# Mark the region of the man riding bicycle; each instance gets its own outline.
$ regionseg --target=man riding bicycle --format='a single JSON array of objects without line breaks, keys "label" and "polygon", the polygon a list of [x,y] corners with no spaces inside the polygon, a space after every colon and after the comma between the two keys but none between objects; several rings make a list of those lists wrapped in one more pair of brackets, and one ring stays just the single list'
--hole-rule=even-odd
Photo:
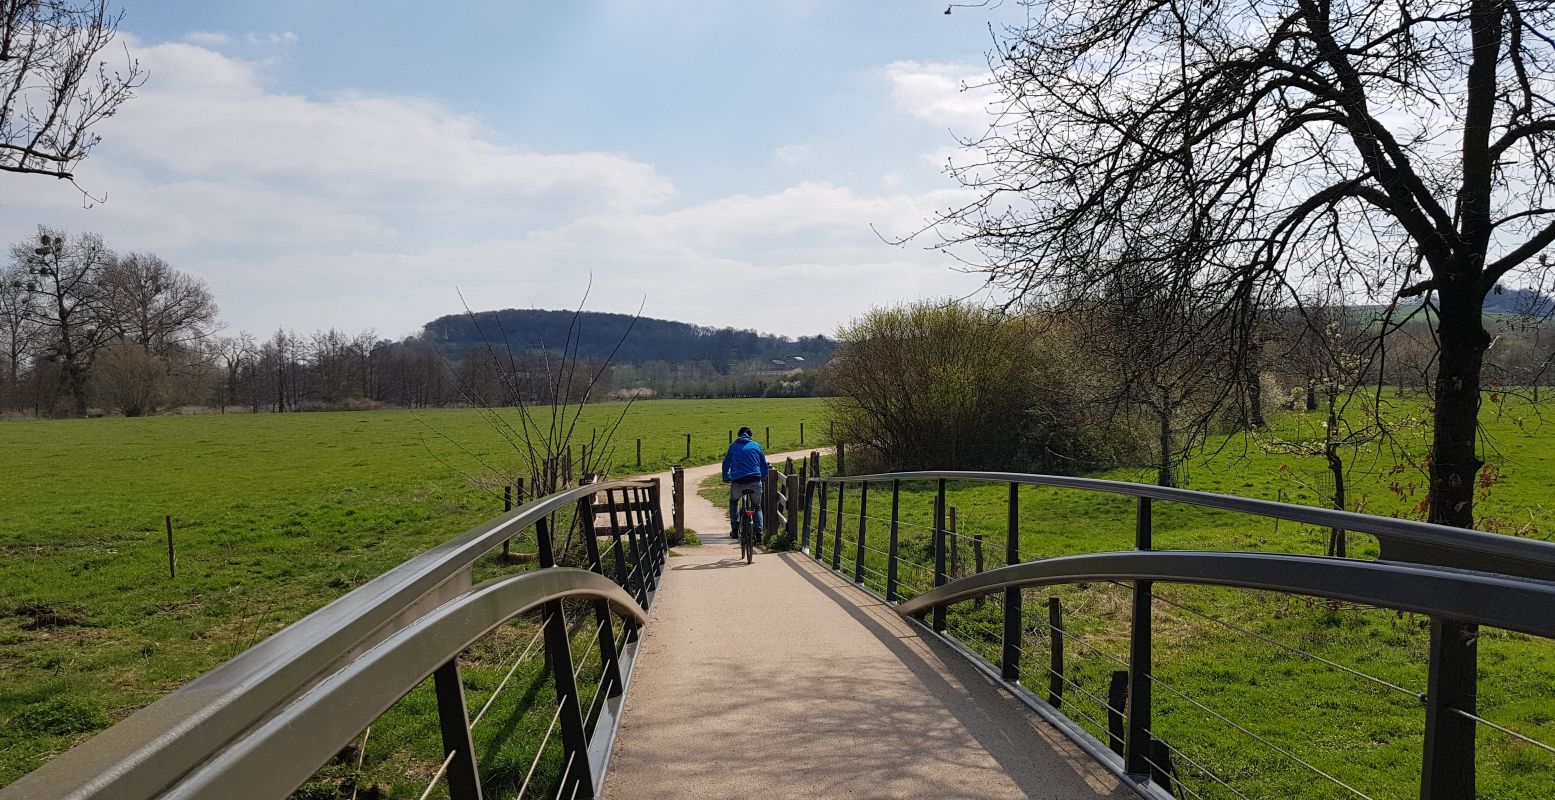
[{"label": "man riding bicycle", "polygon": [[768,465],[761,445],[754,440],[750,427],[740,427],[737,440],[730,445],[723,461],[722,474],[724,481],[731,484],[731,494],[729,504],[729,512],[731,527],[731,537],[737,538],[739,534],[738,510],[741,496],[748,489],[754,489],[753,499],[756,510],[756,528],[758,532],[764,530],[762,495],[765,477],[768,471]]}]

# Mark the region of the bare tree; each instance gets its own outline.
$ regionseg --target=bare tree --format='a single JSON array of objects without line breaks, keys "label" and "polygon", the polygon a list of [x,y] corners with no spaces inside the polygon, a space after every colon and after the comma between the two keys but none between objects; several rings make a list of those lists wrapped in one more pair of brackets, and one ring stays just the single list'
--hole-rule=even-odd
[{"label": "bare tree", "polygon": [[216,353],[223,371],[223,379],[217,390],[217,400],[220,411],[224,414],[228,404],[240,402],[241,382],[246,368],[250,368],[257,356],[257,350],[252,335],[246,331],[241,333],[236,337],[222,337],[216,341]]},{"label": "bare tree", "polygon": [[99,122],[113,115],[144,81],[145,74],[137,61],[127,56],[122,69],[112,70],[98,56],[115,38],[122,13],[111,11],[106,0],[0,0],[0,171],[39,174],[72,180],[75,167],[102,138],[92,130]]},{"label": "bare tree", "polygon": [[216,319],[217,306],[205,282],[198,277],[176,270],[155,254],[132,254],[117,259],[103,275],[113,326],[117,335],[139,345],[147,352],[165,358],[171,357],[175,351],[189,349],[207,336]]},{"label": "bare tree", "polygon": [[82,234],[68,238],[60,231],[40,226],[38,240],[12,246],[13,264],[26,270],[31,280],[31,314],[46,329],[45,357],[59,364],[61,385],[71,398],[74,414],[83,418],[87,414],[89,395],[89,372],[99,350],[115,337],[105,276],[117,258],[97,234]]},{"label": "bare tree", "polygon": [[[1365,392],[1365,385],[1376,372],[1376,365],[1384,351],[1374,329],[1391,323],[1389,319],[1376,319],[1362,311],[1334,303],[1330,297],[1329,302],[1304,303],[1297,312],[1302,327],[1289,343],[1290,349],[1300,354],[1294,360],[1305,383],[1309,402],[1316,396],[1323,412],[1321,430],[1288,439],[1270,436],[1259,442],[1264,451],[1298,456],[1322,458],[1331,484],[1319,491],[1335,510],[1355,510],[1347,507],[1347,474],[1363,447],[1393,439],[1392,430],[1380,408],[1382,392]],[[1327,554],[1341,557],[1347,554],[1343,530],[1332,528]]]},{"label": "bare tree", "polygon": [[1097,391],[1094,400],[1116,427],[1138,414],[1147,419],[1154,445],[1149,450],[1159,486],[1177,486],[1180,467],[1191,452],[1204,442],[1224,405],[1245,396],[1244,375],[1252,361],[1239,357],[1238,340],[1214,322],[1217,298],[1212,291],[1175,279],[1171,273],[1156,267],[1122,263],[1101,285],[1086,293],[1088,301],[1070,303],[1067,310],[1082,324],[1086,346],[1098,359],[1094,369]]},{"label": "bare tree", "polygon": [[42,326],[32,314],[32,287],[36,287],[36,277],[28,275],[24,267],[14,265],[0,272],[0,342],[5,360],[4,384],[0,388],[0,408],[21,409],[20,387],[22,366],[35,355],[41,339]]},{"label": "bare tree", "polygon": [[1033,11],[1031,23],[1000,36],[990,63],[1002,103],[988,133],[974,142],[985,156],[954,171],[981,199],[941,219],[946,243],[969,242],[982,248],[974,267],[987,271],[993,284],[1020,295],[1085,284],[1116,265],[1122,243],[1148,235],[1201,256],[1174,262],[1200,286],[1215,287],[1232,318],[1261,283],[1275,283],[1295,293],[1325,284],[1384,300],[1426,297],[1439,346],[1434,395],[1430,520],[1472,527],[1483,356],[1490,340],[1483,323],[1483,298],[1501,281],[1525,269],[1555,238],[1550,190],[1555,181],[1555,104],[1544,88],[1555,75],[1555,11],[1549,3],[1487,0],[1458,4],[1371,0],[1203,0],[1056,0]]}]

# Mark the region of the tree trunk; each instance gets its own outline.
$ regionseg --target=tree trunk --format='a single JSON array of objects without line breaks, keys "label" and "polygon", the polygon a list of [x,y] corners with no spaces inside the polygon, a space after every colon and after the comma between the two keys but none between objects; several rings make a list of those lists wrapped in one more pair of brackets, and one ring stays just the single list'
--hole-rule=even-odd
[{"label": "tree trunk", "polygon": [[1490,341],[1483,328],[1480,305],[1473,286],[1440,290],[1441,314],[1438,329],[1440,346],[1439,363],[1434,390],[1434,434],[1430,467],[1431,501],[1429,522],[1472,529],[1474,523],[1473,506],[1476,475],[1483,462],[1477,456],[1476,439],[1483,357]]},{"label": "tree trunk", "polygon": [[1308,412],[1317,410],[1318,406],[1317,401],[1315,382],[1309,381],[1306,388],[1306,396],[1305,405]]},{"label": "tree trunk", "polygon": [[1160,428],[1159,435],[1158,485],[1166,487],[1175,487],[1175,472],[1173,468],[1171,415],[1169,411],[1158,411],[1157,415]]},{"label": "tree trunk", "polygon": [[[1333,479],[1333,508],[1341,511],[1346,509],[1344,465],[1338,449],[1337,391],[1330,389],[1329,394],[1329,403],[1325,452],[1327,463]],[[1345,534],[1343,529],[1335,527],[1331,531],[1328,555],[1343,557],[1346,555]]]},{"label": "tree trunk", "polygon": [[1260,374],[1257,364],[1251,362],[1244,370],[1244,383],[1247,408],[1244,418],[1244,426],[1251,430],[1259,430],[1266,427],[1262,404]]}]

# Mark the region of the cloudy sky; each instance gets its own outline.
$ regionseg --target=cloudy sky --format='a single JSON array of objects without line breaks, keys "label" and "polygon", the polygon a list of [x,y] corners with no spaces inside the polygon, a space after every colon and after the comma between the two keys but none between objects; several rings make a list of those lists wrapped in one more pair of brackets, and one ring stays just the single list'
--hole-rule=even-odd
[{"label": "cloudy sky", "polygon": [[421,0],[366,4],[327,0],[287,0],[234,4],[187,0],[125,0],[124,39],[150,75],[139,96],[99,129],[105,140],[77,172],[82,188],[107,200],[84,209],[82,194],[66,183],[31,176],[0,177],[0,240],[20,241],[39,223],[100,232],[120,251],[153,251],[211,283],[229,332],[338,327],[398,337],[461,307],[456,288],[477,308],[573,306],[593,274],[590,309],[631,312],[645,299],[648,316],[798,335],[829,331],[872,305],[910,298],[972,294],[981,282],[922,246],[890,247],[876,234],[903,235],[962,197],[942,168],[955,143],[950,132],[975,133],[986,119],[985,99],[958,88],[981,74],[990,30],[1018,8],[945,10],[945,1],[871,4],[799,0],[759,3],[611,0],[570,3],[461,2],[433,11]]}]

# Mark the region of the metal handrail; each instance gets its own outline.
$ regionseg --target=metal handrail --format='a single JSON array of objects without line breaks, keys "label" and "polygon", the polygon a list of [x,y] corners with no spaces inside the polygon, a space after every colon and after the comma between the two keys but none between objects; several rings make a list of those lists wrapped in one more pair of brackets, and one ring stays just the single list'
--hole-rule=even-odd
[{"label": "metal handrail", "polygon": [[589,571],[572,568],[553,568],[490,581],[445,604],[384,640],[255,727],[226,744],[220,753],[165,790],[162,798],[275,798],[289,794],[391,706],[465,648],[515,616],[549,602],[575,597],[605,600],[620,614],[642,625],[648,617],[631,596],[609,579]]},{"label": "metal handrail", "polygon": [[1172,582],[1265,590],[1367,604],[1396,610],[1449,618],[1555,639],[1555,583],[1461,570],[1387,562],[1369,562],[1329,557],[1211,551],[1158,551],[1118,552],[1058,557],[1006,566],[952,581],[901,603],[896,610],[902,615],[920,615],[940,607],[1002,590],[1102,580]]},{"label": "metal handrail", "polygon": [[330,668],[362,652],[434,608],[468,591],[470,570],[477,560],[515,535],[584,498],[606,491],[634,489],[657,492],[657,480],[618,480],[584,485],[534,500],[408,560],[319,609],[0,790],[0,800],[47,798],[134,800],[156,797],[175,779],[218,754],[227,743],[315,684]]},{"label": "metal handrail", "polygon": [[[1362,533],[1378,537],[1386,546],[1389,542],[1455,551],[1456,557],[1443,566],[1474,568],[1555,581],[1555,543],[1490,533],[1418,521],[1177,488],[1091,478],[1021,473],[970,471],[914,471],[853,476],[837,476],[811,479],[811,483],[828,484],[901,482],[940,480],[1032,485],[1095,491],[1181,503]],[[1420,561],[1412,557],[1398,560]]]},{"label": "metal handrail", "polygon": [[[1420,796],[1425,800],[1458,800],[1474,796],[1477,707],[1477,626],[1484,625],[1555,639],[1555,544],[1412,521],[1195,491],[1089,478],[997,472],[925,471],[810,479],[806,493],[804,551],[842,575],[844,498],[850,484],[856,485],[859,523],[851,577],[864,591],[874,593],[863,581],[868,485],[889,483],[891,505],[884,600],[929,635],[947,644],[1061,730],[1112,773],[1145,797],[1163,798],[1172,784],[1155,757],[1171,745],[1158,739],[1152,728],[1152,687],[1160,681],[1152,670],[1153,584],[1157,582],[1214,585],[1290,593],[1420,613],[1429,618],[1430,646],[1426,692],[1417,694],[1425,709]],[[1022,685],[1023,587],[1117,581],[1132,593],[1126,680],[1115,707],[1127,709],[1126,722],[1109,720],[1109,748],[1061,712],[1061,688],[1050,683],[1047,702]],[[1382,546],[1381,561],[1284,553],[1154,550],[1152,505],[1157,499],[1376,535]],[[1024,561],[1020,549],[1021,487],[1030,485],[1107,492],[1135,497],[1134,550]],[[1004,567],[953,581],[948,571],[948,483],[989,482],[1007,485]],[[908,601],[900,598],[900,497],[903,482],[937,482],[933,525],[933,587]],[[1002,592],[1002,653],[994,664],[947,635],[948,605]],[[1061,636],[1050,650],[1049,671],[1063,680]],[[810,503],[821,499],[812,550]],[[1049,600],[1050,626],[1062,611]],[[827,542],[828,513],[836,524]]]}]

